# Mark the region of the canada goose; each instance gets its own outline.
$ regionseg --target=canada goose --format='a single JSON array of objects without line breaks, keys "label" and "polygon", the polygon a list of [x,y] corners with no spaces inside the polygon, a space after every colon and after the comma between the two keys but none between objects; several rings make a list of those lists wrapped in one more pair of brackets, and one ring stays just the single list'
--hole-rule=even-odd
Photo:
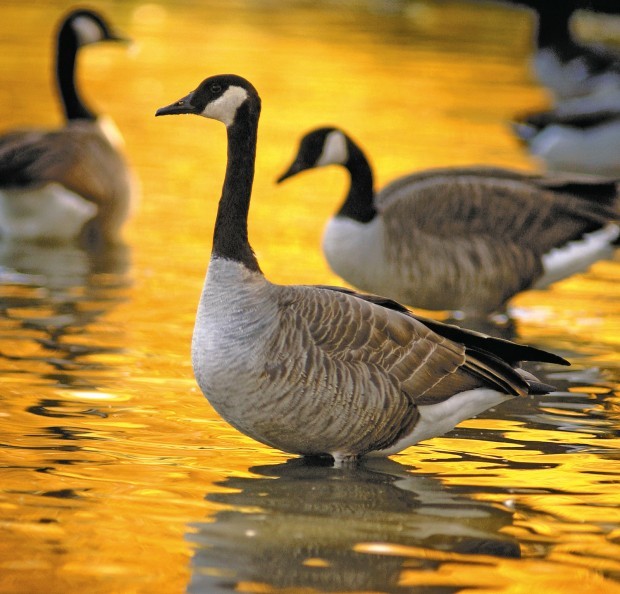
[{"label": "canada goose", "polygon": [[197,383],[216,411],[229,423],[252,438],[286,452],[305,455],[330,455],[339,463],[365,454],[390,455],[424,439],[445,433],[462,420],[514,396],[545,393],[553,389],[517,367],[521,359],[569,364],[557,355],[416,317],[396,302],[335,287],[275,285],[264,277],[248,240],[247,221],[254,174],[258,125],[261,102],[256,90],[247,80],[235,75],[209,77],[185,97],[156,111],[156,115],[193,114],[221,121],[227,126],[228,160],[215,226],[212,253],[195,323],[192,345],[192,360]]},{"label": "canada goose", "polygon": [[570,180],[545,177],[496,168],[455,168],[433,169],[401,177],[374,195],[372,170],[362,150],[346,133],[335,127],[315,129],[303,137],[294,161],[278,182],[311,168],[335,164],[344,166],[350,174],[350,189],[337,214],[328,221],[323,238],[323,250],[333,271],[359,289],[388,296],[411,306],[434,310],[460,310],[471,316],[501,311],[512,296],[531,287],[543,287],[587,267],[595,261],[612,253],[610,245],[620,234],[620,228],[608,221],[618,214],[612,206],[616,197],[616,183],[609,181]]},{"label": "canada goose", "polygon": [[120,149],[121,138],[111,121],[98,117],[83,101],[76,87],[75,69],[78,50],[87,45],[104,41],[124,41],[99,14],[90,10],[74,10],[63,18],[57,35],[56,76],[60,98],[66,120],[65,126],[53,131],[26,129],[9,132],[0,137],[0,236],[19,240],[63,242],[79,237],[86,246],[116,240],[130,209],[131,195],[131,182],[129,170]]},{"label": "canada goose", "polygon": [[513,129],[518,138],[524,142],[530,154],[542,161],[549,170],[620,177],[620,92],[615,110],[592,110],[579,113],[568,113],[563,110],[557,109],[532,113],[516,119]]}]

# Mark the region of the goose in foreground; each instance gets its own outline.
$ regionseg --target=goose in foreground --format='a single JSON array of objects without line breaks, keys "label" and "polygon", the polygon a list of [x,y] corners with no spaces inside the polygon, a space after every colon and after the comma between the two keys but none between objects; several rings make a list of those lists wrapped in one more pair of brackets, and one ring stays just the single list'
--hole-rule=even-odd
[{"label": "goose in foreground", "polygon": [[338,212],[328,221],[323,238],[323,250],[333,271],[358,289],[382,294],[412,306],[432,310],[450,310],[478,316],[503,310],[508,300],[519,292],[532,287],[541,288],[590,266],[594,261],[612,254],[611,244],[620,236],[620,227],[610,221],[619,216],[615,204],[617,192],[616,183],[608,180],[572,179],[527,174],[504,169],[479,167],[432,169],[402,177],[389,184],[375,195],[372,169],[362,150],[346,133],[337,128],[326,127],[310,131],[301,141],[296,157],[279,182],[308,169],[335,164],[344,166],[350,174],[350,188]]},{"label": "goose in foreground", "polygon": [[620,93],[614,109],[604,109],[580,113],[566,113],[560,109],[556,109],[532,113],[517,119],[513,125],[513,129],[518,138],[526,144],[529,154],[541,160],[548,170],[620,177]]},{"label": "goose in foreground", "polygon": [[122,139],[111,120],[99,117],[84,103],[76,87],[75,72],[78,50],[87,45],[105,41],[124,41],[99,14],[90,10],[73,10],[62,19],[57,38],[56,76],[61,102],[66,120],[64,127],[53,131],[30,129],[12,131],[0,136],[0,237],[19,240],[62,242],[78,238],[85,247],[118,240],[121,226],[129,213],[132,190],[131,175],[121,150]]},{"label": "goose in foreground", "polygon": [[368,454],[389,455],[425,439],[447,432],[462,420],[513,397],[545,393],[553,389],[518,367],[522,360],[569,364],[561,357],[533,348],[416,317],[396,302],[335,287],[275,285],[264,277],[248,240],[247,221],[254,174],[258,125],[261,101],[252,84],[237,75],[221,75],[208,78],[185,97],[157,111],[155,115],[194,114],[224,122],[228,133],[228,161],[215,224],[212,253],[196,319],[192,343],[192,361],[197,383],[215,410],[229,423],[253,439],[292,454],[331,456],[339,463]]}]

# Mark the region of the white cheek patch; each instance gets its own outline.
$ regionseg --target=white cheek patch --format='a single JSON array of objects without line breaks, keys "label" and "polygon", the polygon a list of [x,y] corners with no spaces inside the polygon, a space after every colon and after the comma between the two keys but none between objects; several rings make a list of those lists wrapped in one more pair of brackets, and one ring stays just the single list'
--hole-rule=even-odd
[{"label": "white cheek patch", "polygon": [[91,19],[85,16],[79,16],[72,21],[72,26],[78,40],[78,44],[82,46],[98,42],[103,39],[103,34],[99,25]]},{"label": "white cheek patch", "polygon": [[228,127],[234,122],[235,116],[239,107],[245,102],[248,97],[248,93],[246,89],[238,86],[231,86],[225,91],[221,97],[207,104],[201,115],[205,117],[217,120],[222,122]]},{"label": "white cheek patch", "polygon": [[332,164],[345,164],[348,159],[348,153],[346,139],[342,132],[336,130],[331,132],[326,136],[322,151],[316,163],[316,166],[324,166]]}]

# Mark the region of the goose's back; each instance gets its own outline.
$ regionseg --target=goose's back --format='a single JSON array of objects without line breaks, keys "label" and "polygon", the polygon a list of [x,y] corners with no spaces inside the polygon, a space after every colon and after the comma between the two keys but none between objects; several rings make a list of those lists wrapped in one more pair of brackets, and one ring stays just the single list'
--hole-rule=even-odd
[{"label": "goose's back", "polygon": [[[392,276],[401,282],[403,294],[393,293],[395,298],[420,307],[452,309],[473,303],[482,310],[491,310],[500,306],[514,294],[527,288],[543,274],[543,256],[553,249],[601,227],[613,213],[612,201],[616,192],[614,183],[578,187],[559,179],[555,181],[498,169],[476,170],[435,170],[402,178],[387,186],[376,198],[383,219],[386,261],[392,269]],[[579,192],[594,194],[589,201],[579,196]]]}]

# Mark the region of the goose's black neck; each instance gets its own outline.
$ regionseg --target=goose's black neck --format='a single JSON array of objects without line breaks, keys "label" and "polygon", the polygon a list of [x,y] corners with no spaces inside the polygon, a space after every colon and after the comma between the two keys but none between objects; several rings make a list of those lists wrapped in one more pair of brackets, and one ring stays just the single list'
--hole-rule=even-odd
[{"label": "goose's black neck", "polygon": [[349,172],[351,181],[349,191],[345,200],[337,215],[338,216],[349,218],[362,223],[367,223],[374,219],[377,213],[374,204],[373,174],[368,161],[361,149],[347,137],[348,159],[345,166]]},{"label": "goose's black neck", "polygon": [[78,47],[77,38],[70,32],[68,23],[60,31],[58,37],[56,63],[56,70],[57,82],[66,119],[71,120],[80,119],[95,120],[97,116],[89,109],[81,98],[76,87],[75,75]]},{"label": "goose's black neck", "polygon": [[228,157],[225,177],[215,225],[213,244],[213,256],[240,262],[248,269],[260,272],[260,267],[249,243],[247,223],[255,166],[258,122],[260,113],[260,100],[253,96],[239,107],[234,122],[227,128],[228,144]]}]

